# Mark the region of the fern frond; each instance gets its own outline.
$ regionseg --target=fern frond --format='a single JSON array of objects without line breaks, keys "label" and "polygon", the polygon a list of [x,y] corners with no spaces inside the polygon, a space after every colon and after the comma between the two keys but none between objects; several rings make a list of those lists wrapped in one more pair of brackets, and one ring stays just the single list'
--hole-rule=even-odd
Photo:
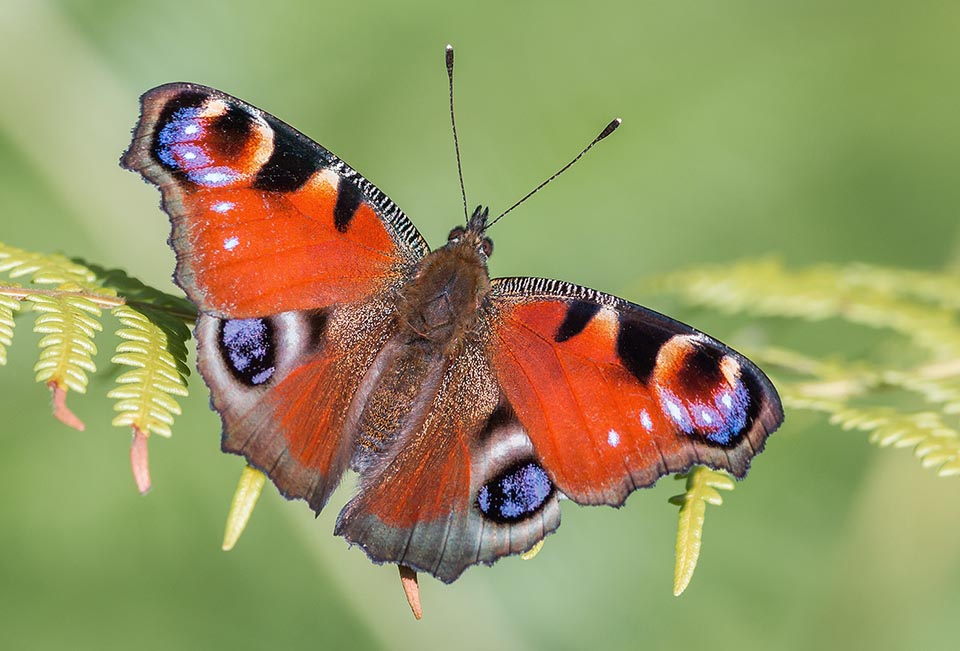
[{"label": "fern frond", "polygon": [[229,551],[233,549],[246,526],[260,496],[266,480],[266,474],[247,464],[243,471],[233,498],[227,520],[222,547],[222,551]]},{"label": "fern frond", "polygon": [[[184,359],[178,360],[170,350],[170,340],[167,333],[141,313],[125,304],[114,309],[113,313],[125,327],[116,332],[124,341],[117,346],[117,354],[110,360],[114,363],[133,367],[137,370],[126,371],[116,379],[118,386],[107,394],[118,401],[114,409],[121,413],[112,421],[115,426],[133,426],[142,432],[169,437],[174,416],[181,413],[179,405],[172,396],[187,396],[186,381],[178,366],[184,364]],[[180,347],[185,344],[180,340]]]},{"label": "fern frond", "polygon": [[696,466],[686,473],[676,475],[675,479],[686,479],[686,489],[684,493],[670,498],[670,503],[680,506],[676,548],[676,559],[674,577],[674,595],[679,596],[688,586],[696,568],[701,548],[703,528],[707,503],[717,506],[723,504],[719,490],[733,491],[735,481],[725,473],[702,466]]},{"label": "fern frond", "polygon": [[881,293],[919,299],[955,311],[960,309],[960,275],[949,273],[886,268],[857,263],[842,268],[842,282],[848,285],[872,289]]},{"label": "fern frond", "polygon": [[81,393],[85,393],[88,382],[87,373],[96,372],[96,367],[92,357],[98,351],[93,340],[96,333],[103,329],[98,318],[102,315],[99,307],[87,298],[67,294],[56,296],[33,294],[27,296],[34,310],[40,313],[35,321],[34,332],[45,335],[39,342],[41,350],[40,359],[34,368],[37,382],[54,383],[61,387]]},{"label": "fern frond", "polygon": [[113,290],[124,298],[125,303],[140,311],[152,310],[151,318],[158,317],[166,324],[175,324],[174,328],[182,329],[187,332],[186,339],[190,338],[183,323],[196,321],[197,311],[195,305],[185,298],[169,294],[145,284],[136,278],[119,269],[110,269],[75,258],[74,263],[82,264],[95,273],[98,283]]},{"label": "fern frond", "polygon": [[116,332],[122,340],[111,362],[135,368],[117,377],[117,385],[107,396],[118,401],[113,408],[120,413],[112,421],[112,425],[133,428],[134,443],[131,449],[131,464],[141,494],[149,490],[150,484],[147,462],[146,438],[152,433],[169,438],[175,415],[181,415],[181,409],[174,396],[184,397],[188,394],[184,371],[186,354],[185,338],[190,336],[188,331],[171,333],[129,305],[121,305],[111,312],[125,327]]},{"label": "fern frond", "polygon": [[845,274],[843,268],[825,265],[799,271],[788,271],[777,261],[767,260],[720,267],[707,267],[665,276],[655,281],[654,287],[680,296],[692,303],[707,306],[726,313],[740,312],[762,316],[792,317],[813,320],[837,318],[868,327],[892,329],[941,357],[960,355],[960,332],[953,310],[941,306],[917,302],[904,297],[906,283],[865,283],[863,274]]},{"label": "fern frond", "polygon": [[[109,308],[122,325],[117,334],[122,339],[112,360],[116,364],[135,367],[117,377],[117,386],[107,395],[116,400],[114,424],[132,428],[134,435],[131,457],[135,480],[143,493],[149,486],[146,439],[151,433],[170,437],[172,421],[181,409],[173,396],[186,396],[187,358],[186,343],[191,336],[185,322],[196,320],[196,309],[189,301],[152,288],[121,271],[108,269],[62,256],[28,252],[0,243],[0,271],[12,278],[28,278],[30,286],[0,285],[0,363],[5,361],[13,326],[12,313],[24,300],[38,313],[34,330],[42,335],[40,359],[34,368],[37,380],[46,383],[53,393],[54,415],[66,424],[82,430],[85,426],[66,406],[67,391],[85,393],[90,373],[97,371],[93,356],[98,352],[93,338],[101,329],[101,308]],[[56,285],[54,289],[36,285]]]},{"label": "fern frond", "polygon": [[87,374],[96,372],[93,356],[98,351],[93,340],[96,332],[103,330],[99,320],[101,312],[99,307],[88,298],[68,292],[74,288],[67,283],[67,294],[31,294],[26,297],[39,315],[34,322],[34,332],[44,335],[38,343],[41,351],[38,362],[34,367],[36,381],[45,383],[53,393],[54,416],[66,425],[82,431],[84,427],[83,422],[72,413],[66,404],[66,393],[71,390],[84,394],[89,380]]},{"label": "fern frond", "polygon": [[920,368],[903,371],[888,371],[883,374],[883,378],[887,383],[918,393],[929,403],[942,405],[945,414],[960,414],[960,358],[951,361],[925,366]]},{"label": "fern frond", "polygon": [[882,447],[911,448],[923,467],[933,469],[941,477],[960,475],[960,431],[948,425],[939,413],[930,411],[904,413],[888,407],[853,407],[840,402],[821,401],[815,405],[803,400],[795,402],[789,394],[784,394],[784,404],[830,413],[830,422],[846,430],[870,432],[869,441]]},{"label": "fern frond", "polygon": [[78,264],[59,254],[45,254],[30,252],[0,243],[0,272],[6,272],[9,277],[14,278],[29,276],[30,282],[41,284],[53,284],[60,285],[68,283],[74,283],[83,284],[92,282],[95,278],[94,272],[85,266]]},{"label": "fern frond", "polygon": [[14,312],[20,310],[20,301],[14,298],[8,296],[0,295],[0,365],[5,365],[7,362],[7,348],[11,345],[15,327]]}]

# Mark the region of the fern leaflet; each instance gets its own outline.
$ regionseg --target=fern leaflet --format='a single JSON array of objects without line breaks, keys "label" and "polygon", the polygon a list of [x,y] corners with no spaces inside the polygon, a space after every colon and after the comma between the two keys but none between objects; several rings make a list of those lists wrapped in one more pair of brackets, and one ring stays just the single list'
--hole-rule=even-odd
[{"label": "fern leaflet", "polygon": [[184,375],[177,366],[184,362],[175,358],[171,351],[167,333],[141,313],[126,305],[114,308],[113,313],[125,327],[116,332],[124,341],[117,346],[117,354],[110,359],[114,363],[134,367],[134,370],[124,372],[116,380],[118,386],[108,393],[108,397],[118,400],[114,409],[120,413],[113,421],[112,425],[133,427],[145,434],[156,434],[166,437],[170,436],[174,415],[179,415],[182,411],[173,396],[187,396],[187,390]]},{"label": "fern leaflet", "polygon": [[674,595],[679,596],[687,588],[696,568],[701,548],[703,528],[707,504],[718,505],[723,504],[719,490],[733,491],[735,481],[725,473],[702,466],[696,466],[686,473],[674,476],[679,480],[686,479],[686,489],[684,493],[670,498],[671,503],[680,506],[680,510],[676,546],[676,559],[674,577]]},{"label": "fern leaflet", "polygon": [[7,361],[7,349],[12,343],[15,323],[14,318],[14,312],[20,310],[20,303],[17,299],[4,295],[0,295],[0,365],[6,365]]}]

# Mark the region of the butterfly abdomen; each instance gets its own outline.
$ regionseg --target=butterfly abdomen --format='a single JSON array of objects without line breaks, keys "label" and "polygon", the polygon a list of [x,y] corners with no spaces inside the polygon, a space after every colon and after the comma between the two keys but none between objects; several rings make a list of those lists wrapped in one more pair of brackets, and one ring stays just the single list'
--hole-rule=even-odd
[{"label": "butterfly abdomen", "polygon": [[[377,461],[387,461],[394,456],[392,450],[424,427],[425,421],[436,408],[436,402],[448,375],[465,364],[461,358],[468,341],[477,341],[479,329],[484,327],[480,309],[489,287],[485,264],[477,257],[472,258],[475,264],[463,265],[459,261],[465,253],[444,248],[428,256],[421,264],[411,284],[397,299],[398,329],[378,355],[364,382],[370,389],[357,428],[358,453],[353,465],[359,469],[368,468]],[[485,411],[491,411],[496,404],[490,404]]]}]

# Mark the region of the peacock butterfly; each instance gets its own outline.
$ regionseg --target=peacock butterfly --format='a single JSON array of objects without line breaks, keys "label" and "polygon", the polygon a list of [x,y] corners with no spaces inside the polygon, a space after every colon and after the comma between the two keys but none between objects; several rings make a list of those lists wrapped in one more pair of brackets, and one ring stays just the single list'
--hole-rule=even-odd
[{"label": "peacock butterfly", "polygon": [[[198,364],[223,423],[222,447],[267,474],[286,498],[304,498],[318,514],[349,467],[359,474],[359,490],[338,515],[335,531],[378,563],[393,563],[452,582],[469,566],[528,550],[559,526],[562,495],[579,504],[620,506],[632,491],[700,463],[742,477],[784,416],[776,390],[762,371],[739,353],[687,325],[614,296],[558,280],[488,277],[488,210],[479,208],[433,252],[411,222],[389,198],[335,155],[275,117],[218,90],[190,83],[173,83],[152,89],[141,98],[142,113],[122,165],[159,187],[172,226],[171,245],[176,254],[175,281],[198,307]],[[452,49],[447,54],[452,110]]]}]

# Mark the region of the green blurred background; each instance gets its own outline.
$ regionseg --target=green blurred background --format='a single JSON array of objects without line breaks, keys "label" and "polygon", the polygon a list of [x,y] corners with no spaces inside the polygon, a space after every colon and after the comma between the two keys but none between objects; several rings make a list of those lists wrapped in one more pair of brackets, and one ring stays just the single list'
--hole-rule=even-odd
[{"label": "green blurred background", "polygon": [[[447,115],[443,46],[457,46],[458,122],[470,201],[502,209],[559,166],[615,115],[624,126],[567,175],[496,227],[492,273],[557,276],[664,307],[636,290],[640,278],[693,265],[777,255],[794,265],[849,261],[935,269],[960,260],[960,5],[953,1],[645,2],[166,2],[0,0],[0,240],[24,248],[80,255],[168,289],[173,260],[157,192],[116,166],[137,117],[138,94],[162,82],[186,80],[217,86],[279,116],[342,156],[401,205],[431,243],[438,244],[459,218],[460,202]],[[676,509],[665,501],[681,487],[671,480],[633,496],[622,510],[564,506],[564,524],[533,562],[506,559],[493,568],[473,568],[451,587],[423,578],[424,621],[411,618],[393,567],[377,567],[331,534],[336,513],[352,489],[350,480],[316,521],[303,503],[287,503],[269,486],[239,546],[228,555],[219,550],[224,520],[242,461],[219,453],[219,425],[197,376],[172,440],[152,440],[153,493],[137,496],[127,464],[128,433],[109,426],[108,375],[94,377],[88,397],[71,398],[88,431],[72,432],[50,418],[47,390],[31,382],[35,338],[21,319],[9,367],[0,370],[0,638],[7,649],[628,648],[955,648],[960,601],[960,484],[920,468],[907,452],[876,450],[861,434],[836,431],[818,417],[795,412],[723,507],[709,512],[700,567],[686,595],[671,596]],[[747,323],[690,310],[676,314],[735,342]],[[781,344],[804,326],[773,324]],[[106,368],[111,338],[102,338],[100,362]],[[826,328],[820,348],[836,353]]]}]

